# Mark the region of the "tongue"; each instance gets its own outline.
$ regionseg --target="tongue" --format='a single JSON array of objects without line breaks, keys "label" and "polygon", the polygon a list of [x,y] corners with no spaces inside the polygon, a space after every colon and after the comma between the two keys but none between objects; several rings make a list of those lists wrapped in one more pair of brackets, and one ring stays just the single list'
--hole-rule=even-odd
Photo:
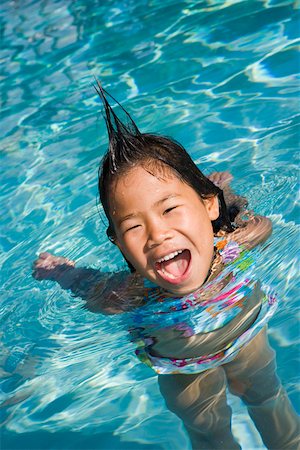
[{"label": "tongue", "polygon": [[162,268],[167,272],[171,274],[175,277],[179,277],[183,275],[185,272],[188,266],[190,258],[190,254],[188,250],[183,251],[183,252],[172,259],[161,263]]}]

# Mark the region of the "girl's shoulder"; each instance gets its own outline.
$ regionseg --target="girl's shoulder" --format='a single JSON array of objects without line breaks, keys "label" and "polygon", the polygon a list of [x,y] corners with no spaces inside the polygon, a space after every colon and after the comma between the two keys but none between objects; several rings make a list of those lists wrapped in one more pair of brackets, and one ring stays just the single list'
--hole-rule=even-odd
[{"label": "girl's shoulder", "polygon": [[235,224],[236,228],[233,232],[226,234],[226,239],[234,242],[246,249],[251,249],[268,239],[272,232],[272,223],[270,219],[264,216],[256,215],[250,211],[244,211],[239,213],[235,220]]}]

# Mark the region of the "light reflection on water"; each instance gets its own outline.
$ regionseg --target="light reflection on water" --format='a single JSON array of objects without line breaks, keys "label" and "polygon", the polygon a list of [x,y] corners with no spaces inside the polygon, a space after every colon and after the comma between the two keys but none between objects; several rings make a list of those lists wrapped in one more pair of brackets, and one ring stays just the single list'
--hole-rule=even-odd
[{"label": "light reflection on water", "polygon": [[[100,77],[103,83],[129,110],[142,130],[153,131],[172,136],[183,144],[206,173],[213,170],[230,170],[235,177],[234,188],[249,198],[250,204],[258,213],[270,216],[274,224],[274,232],[266,247],[261,265],[262,276],[279,291],[280,308],[270,324],[270,337],[278,355],[279,373],[293,401],[297,407],[297,349],[299,327],[294,313],[299,292],[296,282],[299,204],[297,200],[299,128],[298,107],[299,69],[296,1],[213,1],[207,2],[173,1],[115,1],[99,2],[95,0],[73,2],[52,0],[48,2],[24,2],[4,1],[1,15],[4,27],[2,45],[2,81],[1,158],[4,169],[0,203],[2,222],[0,263],[3,289],[0,308],[3,326],[1,371],[6,430],[16,449],[20,447],[13,433],[38,432],[37,439],[44,439],[42,432],[69,432],[62,438],[66,449],[69,438],[74,448],[79,448],[71,433],[83,433],[82,447],[98,448],[99,433],[108,448],[143,448],[182,449],[188,446],[185,434],[177,418],[167,411],[158,391],[155,375],[135,360],[133,349],[117,319],[96,315],[82,309],[83,303],[48,282],[40,284],[31,278],[30,266],[39,251],[48,250],[78,260],[80,264],[108,271],[123,267],[121,258],[105,237],[105,228],[97,213],[96,200],[96,179],[99,160],[106,147],[106,135],[99,104],[92,87],[93,75]],[[238,399],[229,397],[234,409],[233,430],[245,448],[259,448],[262,444]]]}]

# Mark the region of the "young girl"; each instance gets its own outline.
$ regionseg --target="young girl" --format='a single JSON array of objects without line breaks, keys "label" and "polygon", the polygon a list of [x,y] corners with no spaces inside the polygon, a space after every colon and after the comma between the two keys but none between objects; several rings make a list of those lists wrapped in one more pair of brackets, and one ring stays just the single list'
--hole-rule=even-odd
[{"label": "young girl", "polygon": [[[272,233],[269,219],[244,212],[238,197],[229,190],[229,173],[213,174],[209,180],[199,170],[182,146],[168,138],[140,132],[127,112],[129,126],[122,123],[108,103],[106,91],[98,84],[97,89],[105,108],[105,117],[109,138],[109,148],[102,162],[99,173],[99,187],[100,199],[109,224],[106,235],[120,249],[131,271],[108,275],[100,274],[96,270],[75,267],[75,262],[43,252],[35,264],[35,278],[57,280],[63,288],[71,289],[74,294],[85,298],[90,309],[108,314],[122,314],[132,339],[137,345],[136,353],[140,360],[151,367],[158,373],[159,386],[168,408],[181,418],[190,437],[193,449],[240,449],[231,432],[231,411],[226,401],[226,387],[243,400],[268,449],[299,449],[299,424],[298,419],[276,374],[275,356],[267,341],[266,324],[276,306],[276,298],[255,278],[255,250],[249,251]],[[221,186],[228,201],[227,208]]]}]

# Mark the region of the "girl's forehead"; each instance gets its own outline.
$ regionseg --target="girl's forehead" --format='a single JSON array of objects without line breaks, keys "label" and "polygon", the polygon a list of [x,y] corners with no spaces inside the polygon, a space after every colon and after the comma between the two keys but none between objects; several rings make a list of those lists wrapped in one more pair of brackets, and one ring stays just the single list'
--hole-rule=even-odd
[{"label": "girl's forehead", "polygon": [[198,196],[194,189],[183,181],[170,170],[163,173],[155,173],[141,166],[138,166],[131,169],[118,177],[110,188],[109,197],[109,201],[110,211],[122,211],[127,208],[132,209],[146,209],[156,205],[161,204],[164,200],[176,197],[180,197],[189,200]]},{"label": "girl's forehead", "polygon": [[151,177],[163,182],[168,181],[175,178],[181,181],[179,174],[170,167],[160,161],[150,160],[138,164],[128,168],[126,171],[122,171],[120,174],[116,175],[112,181],[112,185],[117,186],[115,185],[122,184],[127,184],[134,179],[142,180],[144,182],[149,182],[153,181]]},{"label": "girl's forehead", "polygon": [[110,192],[110,196],[118,195],[121,193],[125,194],[125,193],[133,188],[144,189],[146,185],[149,186],[149,189],[160,186],[166,188],[174,183],[186,184],[173,171],[169,166],[161,167],[161,164],[157,164],[156,168],[155,165],[147,166],[138,165],[131,168],[127,171],[117,176],[112,182]]}]

